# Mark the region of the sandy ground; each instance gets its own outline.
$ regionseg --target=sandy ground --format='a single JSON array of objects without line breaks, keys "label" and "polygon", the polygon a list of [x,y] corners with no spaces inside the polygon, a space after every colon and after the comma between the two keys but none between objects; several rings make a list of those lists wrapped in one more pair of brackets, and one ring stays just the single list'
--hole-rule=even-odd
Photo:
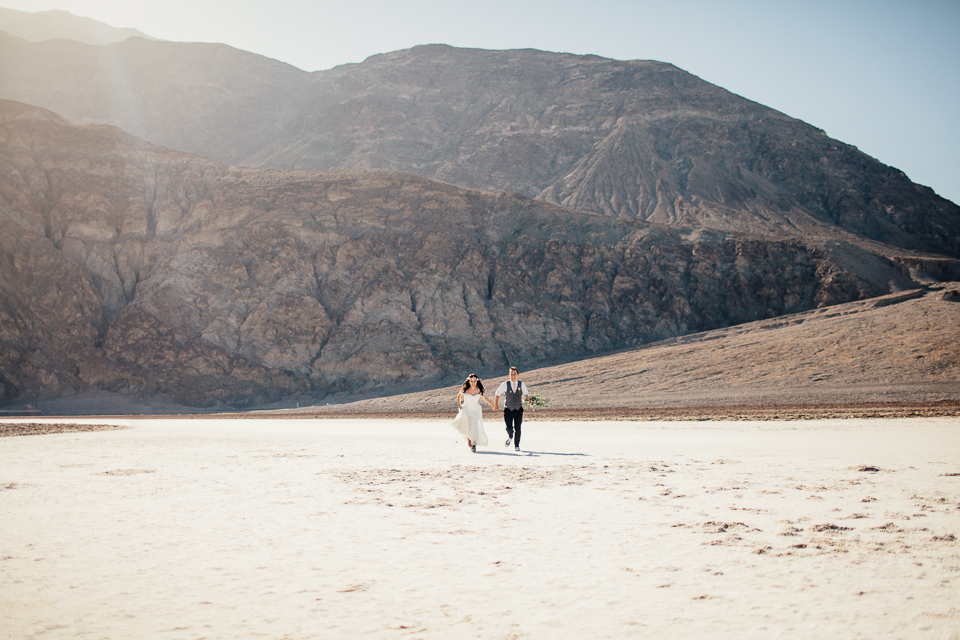
[{"label": "sandy ground", "polygon": [[954,418],[773,422],[527,422],[521,454],[502,447],[501,426],[487,422],[492,446],[473,455],[444,422],[407,420],[97,420],[88,423],[121,425],[129,429],[0,438],[0,638],[655,638],[960,638],[960,420]]}]

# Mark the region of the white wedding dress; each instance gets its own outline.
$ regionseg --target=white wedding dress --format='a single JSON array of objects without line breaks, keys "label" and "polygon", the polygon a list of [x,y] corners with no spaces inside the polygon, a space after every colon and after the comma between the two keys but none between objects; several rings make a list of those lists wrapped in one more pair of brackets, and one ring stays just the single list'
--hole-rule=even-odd
[{"label": "white wedding dress", "polygon": [[488,445],[488,439],[483,427],[482,410],[480,406],[481,394],[473,395],[463,393],[463,406],[451,424],[465,439],[472,441],[474,445]]}]

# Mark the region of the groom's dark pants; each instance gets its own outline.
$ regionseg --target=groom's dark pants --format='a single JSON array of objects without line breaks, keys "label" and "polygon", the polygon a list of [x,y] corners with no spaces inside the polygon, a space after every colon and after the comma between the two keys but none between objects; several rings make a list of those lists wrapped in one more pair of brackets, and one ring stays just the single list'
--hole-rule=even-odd
[{"label": "groom's dark pants", "polygon": [[523,417],[523,409],[512,410],[504,408],[503,413],[508,437],[513,439],[515,446],[519,447],[521,438],[521,428]]}]

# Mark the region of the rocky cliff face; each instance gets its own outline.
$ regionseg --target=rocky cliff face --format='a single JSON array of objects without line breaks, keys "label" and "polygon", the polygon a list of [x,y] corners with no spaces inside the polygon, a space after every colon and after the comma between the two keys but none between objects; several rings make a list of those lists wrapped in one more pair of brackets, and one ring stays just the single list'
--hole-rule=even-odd
[{"label": "rocky cliff face", "polygon": [[152,142],[259,168],[332,170],[378,168],[411,172],[470,188],[504,190],[577,209],[685,228],[701,228],[784,237],[812,237],[850,241],[860,237],[907,249],[960,257],[960,207],[820,130],[716,87],[668,64],[532,51],[479,51],[432,45],[372,57],[362,63],[309,74],[276,62],[220,46],[149,42],[139,39],[102,47],[68,43],[32,43],[0,36],[0,96],[50,108],[83,121],[112,123]]},{"label": "rocky cliff face", "polygon": [[75,124],[32,106],[0,101],[0,392],[5,400],[98,389],[136,395],[160,394],[185,404],[246,406],[304,394],[314,397],[345,390],[369,390],[488,366],[570,359],[659,339],[876,295],[911,285],[904,267],[889,259],[837,241],[772,240],[720,232],[685,233],[640,221],[580,212],[518,195],[465,189],[411,174],[380,170],[325,172],[249,170],[149,145],[110,127]]}]

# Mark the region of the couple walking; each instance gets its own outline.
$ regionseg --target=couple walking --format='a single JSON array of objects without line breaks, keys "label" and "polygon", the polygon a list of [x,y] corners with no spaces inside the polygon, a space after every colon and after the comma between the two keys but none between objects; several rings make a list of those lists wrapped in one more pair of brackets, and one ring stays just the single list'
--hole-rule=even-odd
[{"label": "couple walking", "polygon": [[516,451],[520,451],[521,428],[523,417],[523,398],[530,395],[526,386],[519,378],[517,367],[509,367],[509,380],[503,382],[496,391],[493,403],[485,397],[482,381],[474,374],[469,375],[457,396],[458,414],[451,424],[467,441],[468,446],[475,452],[477,444],[483,446],[488,444],[488,439],[483,426],[481,400],[490,405],[495,411],[499,410],[500,398],[504,401],[503,413],[508,437],[504,446],[508,447],[513,441]]}]

